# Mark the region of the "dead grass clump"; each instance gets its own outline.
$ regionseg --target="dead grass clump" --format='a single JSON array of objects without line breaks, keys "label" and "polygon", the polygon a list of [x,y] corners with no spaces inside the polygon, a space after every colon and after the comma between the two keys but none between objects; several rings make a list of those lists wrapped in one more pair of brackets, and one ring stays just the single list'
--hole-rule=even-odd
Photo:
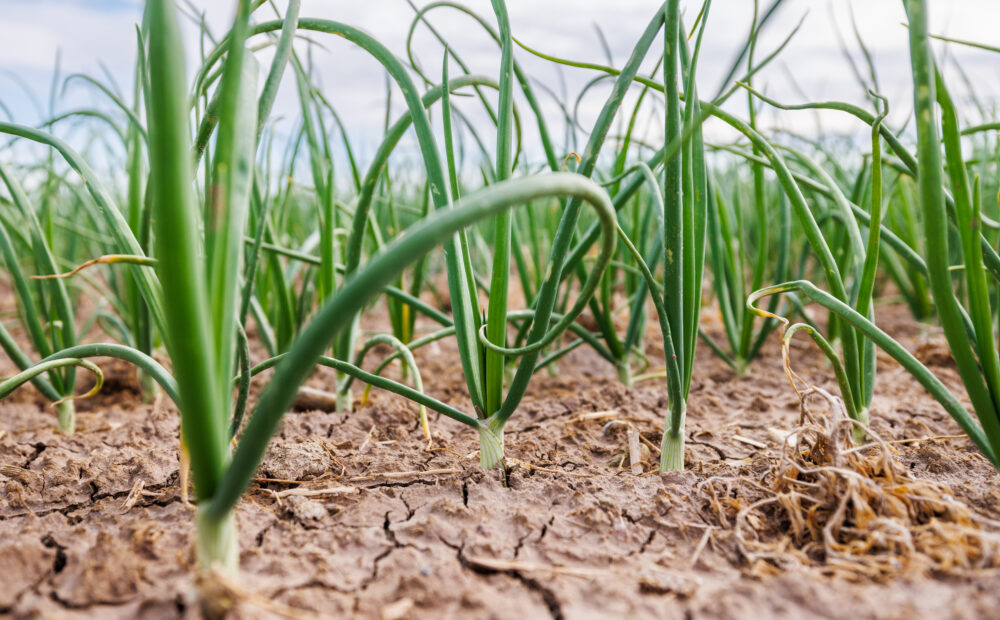
[{"label": "dead grass clump", "polygon": [[[785,437],[780,456],[761,457],[754,464],[755,480],[742,477],[712,477],[698,487],[708,500],[707,509],[723,528],[732,529],[738,550],[756,574],[766,574],[808,565],[851,578],[881,579],[899,575],[936,571],[959,572],[1000,566],[1000,524],[983,517],[958,500],[944,485],[914,478],[898,461],[894,449],[866,427],[868,444],[853,446],[850,433],[861,425],[847,417],[839,400],[817,387],[801,393],[800,424]],[[810,405],[810,397],[820,396],[829,405],[820,413]]]}]

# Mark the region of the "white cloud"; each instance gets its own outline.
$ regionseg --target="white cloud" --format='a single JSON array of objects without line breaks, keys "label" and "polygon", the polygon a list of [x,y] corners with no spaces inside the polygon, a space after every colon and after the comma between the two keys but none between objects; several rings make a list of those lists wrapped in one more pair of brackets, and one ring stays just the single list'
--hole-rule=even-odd
[{"label": "white cloud", "polygon": [[[82,71],[97,75],[102,60],[125,89],[131,83],[134,58],[134,23],[140,19],[141,7],[138,2],[119,2],[109,9],[101,3],[64,0],[4,0],[4,17],[0,23],[0,69],[13,71],[45,98],[57,48],[62,50],[63,72]],[[847,1],[789,0],[762,38],[759,55],[771,50],[807,12],[802,29],[780,58],[788,71],[775,64],[755,79],[758,86],[781,98],[800,101],[799,88],[806,97],[860,100],[862,93],[839,49],[837,28],[856,59],[861,59],[851,28]],[[646,0],[507,0],[515,36],[545,52],[591,62],[606,62],[596,34],[595,23],[604,32],[616,64],[622,65],[659,3]],[[314,59],[324,90],[362,143],[378,136],[384,115],[384,74],[375,61],[343,40],[325,35],[313,35],[327,50],[315,50]],[[884,92],[892,98],[894,118],[901,123],[909,106],[908,61],[902,2],[897,0],[853,1],[859,32],[874,55]],[[404,0],[304,0],[301,15],[339,20],[367,30],[399,56],[405,56],[405,40],[414,12]],[[748,0],[716,0],[712,8],[699,74],[702,92],[714,91],[749,28],[753,3]],[[931,30],[962,38],[991,41],[1000,16],[1000,4],[992,0],[932,0]],[[442,8],[428,13],[431,21],[476,72],[495,74],[498,57],[495,45],[474,21],[452,9]],[[560,73],[567,80],[571,98],[595,74],[587,71],[559,68],[517,49],[517,57],[530,75],[560,91]],[[996,56],[952,46],[948,49],[987,97],[997,98]],[[420,62],[435,79],[440,72],[441,47],[422,25],[414,38]],[[236,3],[228,0],[193,0],[204,9],[207,22],[216,35],[223,33]],[[30,107],[7,78],[0,76],[0,97],[28,122],[37,122]],[[291,80],[286,81],[275,112],[293,118],[298,112]],[[580,108],[585,124],[592,120],[602,104],[606,86],[593,90]],[[185,29],[191,70],[198,52],[198,31],[188,23]],[[468,6],[494,24],[489,0],[468,0]],[[80,97],[94,98],[86,89],[75,85],[62,109],[79,105]],[[781,113],[783,123],[811,124],[812,116]],[[852,121],[832,116],[823,127],[851,129]],[[553,121],[559,113],[549,96],[539,94]],[[687,22],[691,22],[700,2],[685,0]],[[266,70],[268,53],[261,53],[262,71]],[[270,19],[269,7],[263,7],[261,19]],[[656,41],[651,56],[655,56],[663,43]],[[394,97],[395,110],[402,110],[398,95]]]}]

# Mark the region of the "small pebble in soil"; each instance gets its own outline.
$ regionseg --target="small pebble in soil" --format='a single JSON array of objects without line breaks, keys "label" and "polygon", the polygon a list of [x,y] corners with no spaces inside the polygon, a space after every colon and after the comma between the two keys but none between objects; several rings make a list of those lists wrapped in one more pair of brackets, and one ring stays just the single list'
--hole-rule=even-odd
[{"label": "small pebble in soil", "polygon": [[295,517],[301,520],[319,520],[327,516],[327,509],[321,504],[313,500],[299,496],[293,496],[285,499],[286,510]]}]

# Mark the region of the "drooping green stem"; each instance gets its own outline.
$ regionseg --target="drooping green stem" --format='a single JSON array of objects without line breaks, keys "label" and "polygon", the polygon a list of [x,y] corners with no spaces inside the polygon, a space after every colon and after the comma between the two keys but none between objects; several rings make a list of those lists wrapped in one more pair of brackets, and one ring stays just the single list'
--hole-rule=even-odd
[{"label": "drooping green stem", "polygon": [[144,375],[149,377],[157,383],[171,400],[179,406],[180,398],[176,381],[161,364],[148,355],[137,349],[115,343],[95,343],[67,348],[55,353],[44,359],[39,363],[74,358],[110,357],[123,360],[132,364],[143,371]]},{"label": "drooping green stem", "polygon": [[830,310],[869,338],[902,366],[939,402],[995,467],[1000,467],[988,431],[978,425],[975,420],[958,400],[938,378],[908,350],[849,305],[817,287],[808,281],[799,280],[766,287],[755,292],[747,299],[747,306],[751,311],[760,312],[754,305],[757,300],[770,295],[793,292],[798,293]]},{"label": "drooping green stem", "polygon": [[246,428],[224,480],[209,509],[212,514],[220,516],[230,511],[249,484],[282,417],[294,399],[300,385],[307,378],[320,355],[346,326],[342,317],[354,315],[375,295],[401,272],[429,251],[453,238],[455,232],[502,211],[543,197],[574,196],[593,205],[605,227],[614,225],[614,213],[606,193],[594,183],[575,174],[555,173],[496,184],[467,196],[451,208],[438,210],[408,229],[406,234],[397,238],[340,287],[335,295],[325,303],[313,320],[300,334],[287,356],[279,365],[274,377],[262,394]]}]

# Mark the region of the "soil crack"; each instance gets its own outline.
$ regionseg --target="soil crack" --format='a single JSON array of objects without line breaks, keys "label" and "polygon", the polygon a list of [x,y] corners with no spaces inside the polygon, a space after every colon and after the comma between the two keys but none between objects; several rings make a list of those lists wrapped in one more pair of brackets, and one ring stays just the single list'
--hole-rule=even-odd
[{"label": "soil crack", "polygon": [[[390,517],[391,511],[387,511],[384,516],[383,529],[386,539],[392,546],[381,552],[373,558],[373,567],[371,576],[361,584],[361,590],[365,591],[371,583],[377,580],[379,571],[380,562],[398,549],[410,546],[399,541],[392,528],[393,523]],[[415,512],[401,496],[400,499],[407,510],[407,517],[399,523],[405,523],[412,518]]]},{"label": "soil crack", "polygon": [[513,578],[517,580],[524,585],[526,589],[538,593],[548,609],[553,620],[565,620],[565,616],[560,603],[554,592],[533,578],[525,575],[520,570],[500,571],[491,569],[470,563],[464,555],[464,542],[459,545],[455,545],[438,536],[439,540],[445,545],[456,551],[458,561],[463,569],[482,575],[491,575],[501,573],[509,574]]},{"label": "soil crack", "polygon": [[64,547],[60,545],[52,538],[51,534],[47,534],[40,540],[43,546],[56,549],[56,553],[52,563],[52,569],[48,572],[43,574],[33,583],[29,586],[25,587],[18,592],[12,605],[8,606],[0,607],[0,614],[10,614],[17,608],[24,596],[30,592],[38,593],[39,587],[52,576],[60,573],[65,567],[67,560]]},{"label": "soil crack", "polygon": [[651,529],[648,535],[641,545],[639,549],[635,551],[630,552],[627,556],[641,555],[645,553],[646,549],[652,542],[656,536],[657,532],[655,529]]},{"label": "soil crack", "polygon": [[539,542],[544,539],[549,530],[550,527],[554,524],[555,516],[553,515],[546,524],[542,527],[540,535],[537,542]]},{"label": "soil crack", "polygon": [[519,553],[526,539],[532,535],[535,531],[530,531],[519,538],[514,550],[513,556],[515,559],[519,557]]},{"label": "soil crack", "polygon": [[[36,511],[29,508],[23,512],[7,515],[0,515],[0,522],[25,517],[29,515],[36,518],[55,513],[59,513],[70,519],[71,513],[88,508],[92,508],[97,502],[107,499],[123,499],[130,494],[131,490],[108,493],[100,493],[96,484],[92,480],[89,484],[91,488],[89,502],[83,502]],[[179,496],[175,495],[167,498],[161,498],[147,499],[149,504],[163,507],[180,500]],[[145,490],[152,492],[164,490],[176,485],[169,483],[147,486]]]},{"label": "soil crack", "polygon": [[263,547],[264,540],[267,534],[279,521],[275,520],[259,531],[255,538],[255,544],[257,548]]},{"label": "soil crack", "polygon": [[404,488],[417,485],[424,486],[439,486],[443,480],[426,480],[418,478],[413,480],[402,482],[386,482],[364,485],[359,485],[359,488],[367,489],[384,488]]},{"label": "soil crack", "polygon": [[542,598],[548,608],[551,615],[554,620],[564,620],[565,616],[562,610],[560,603],[552,590],[540,584],[536,579],[526,576],[519,571],[513,571],[512,576],[517,579],[529,589],[538,593]]},{"label": "soil crack", "polygon": [[704,446],[711,449],[716,452],[721,460],[731,460],[731,457],[727,456],[725,452],[713,443],[695,440],[691,439],[686,439],[687,443],[691,445],[695,445]]},{"label": "soil crack", "polygon": [[41,442],[37,442],[32,444],[33,452],[27,459],[25,463],[22,467],[25,469],[30,469],[31,464],[38,459],[41,454],[47,449],[47,445]]}]

